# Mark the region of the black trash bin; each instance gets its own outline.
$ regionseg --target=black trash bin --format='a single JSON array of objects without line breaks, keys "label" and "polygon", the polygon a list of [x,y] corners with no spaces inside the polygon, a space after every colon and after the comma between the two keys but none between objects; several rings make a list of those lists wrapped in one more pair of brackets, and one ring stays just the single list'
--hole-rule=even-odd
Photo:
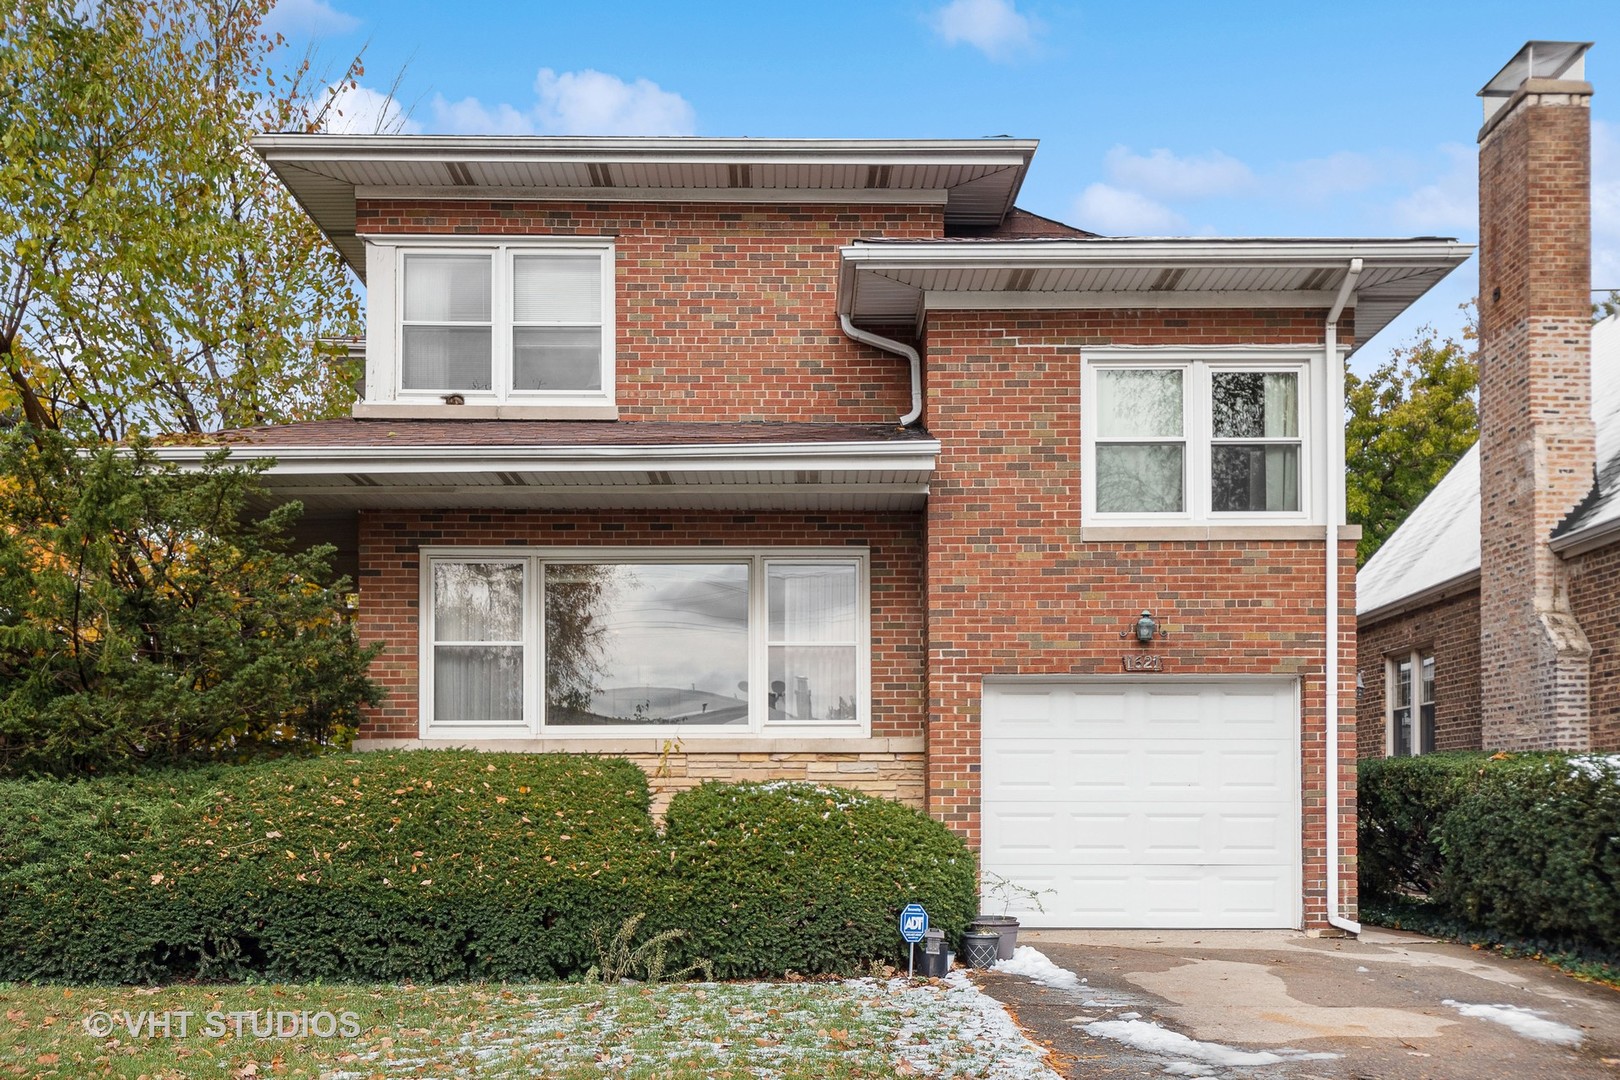
[{"label": "black trash bin", "polygon": [[919,975],[929,978],[940,978],[949,973],[952,954],[946,948],[943,931],[931,929],[924,933],[922,960]]}]

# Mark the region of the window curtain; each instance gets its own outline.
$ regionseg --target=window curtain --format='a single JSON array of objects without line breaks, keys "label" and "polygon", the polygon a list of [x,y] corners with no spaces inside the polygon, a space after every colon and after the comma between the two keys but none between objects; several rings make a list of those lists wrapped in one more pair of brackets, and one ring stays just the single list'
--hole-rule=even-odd
[{"label": "window curtain", "polygon": [[[1301,454],[1298,447],[1268,446],[1264,472],[1266,488],[1263,505],[1267,511],[1297,511],[1299,507],[1300,477],[1299,472]],[[1297,376],[1291,373],[1266,374],[1263,381],[1264,435],[1269,438],[1298,437],[1299,429]]]}]

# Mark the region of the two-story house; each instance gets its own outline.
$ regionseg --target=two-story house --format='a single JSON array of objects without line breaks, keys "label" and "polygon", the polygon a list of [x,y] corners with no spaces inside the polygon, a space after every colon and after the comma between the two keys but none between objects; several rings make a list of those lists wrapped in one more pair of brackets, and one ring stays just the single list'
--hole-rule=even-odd
[{"label": "two-story house", "polygon": [[715,778],[803,778],[861,788],[924,807],[980,850],[984,868],[1045,893],[1040,925],[1354,928],[1354,533],[1343,525],[1341,364],[1345,355],[1468,256],[1469,247],[1444,239],[1103,238],[1015,209],[1034,141],[268,136],[256,146],[368,286],[364,394],[348,418],[221,433],[239,457],[271,456],[270,490],[307,506],[310,534],[335,541],[359,584],[359,632],[386,647],[374,670],[390,694],[361,729],[361,747],[469,746],[627,755],[669,785]]}]

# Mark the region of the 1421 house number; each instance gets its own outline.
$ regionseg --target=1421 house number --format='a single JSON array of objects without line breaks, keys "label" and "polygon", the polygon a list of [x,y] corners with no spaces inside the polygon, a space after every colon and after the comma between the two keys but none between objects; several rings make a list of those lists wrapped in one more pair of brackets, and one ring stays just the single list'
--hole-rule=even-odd
[{"label": "1421 house number", "polygon": [[1123,670],[1130,672],[1162,672],[1164,668],[1162,655],[1150,653],[1129,653],[1121,656]]}]

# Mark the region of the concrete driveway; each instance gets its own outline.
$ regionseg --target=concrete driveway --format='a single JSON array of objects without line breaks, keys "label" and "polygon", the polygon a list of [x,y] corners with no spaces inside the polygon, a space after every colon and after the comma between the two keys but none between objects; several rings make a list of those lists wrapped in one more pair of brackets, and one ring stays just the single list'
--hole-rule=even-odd
[{"label": "concrete driveway", "polygon": [[1192,1076],[1380,1080],[1476,1080],[1499,1077],[1527,1080],[1620,1079],[1620,992],[1576,981],[1534,961],[1505,960],[1469,948],[1409,934],[1368,928],[1359,940],[1315,938],[1292,932],[1023,931],[1019,940],[1085,981],[1065,988],[1063,974],[1047,972],[1047,986],[1024,975],[974,971],[975,982],[1007,1005],[1036,1040],[1050,1045],[1070,1077]]}]

